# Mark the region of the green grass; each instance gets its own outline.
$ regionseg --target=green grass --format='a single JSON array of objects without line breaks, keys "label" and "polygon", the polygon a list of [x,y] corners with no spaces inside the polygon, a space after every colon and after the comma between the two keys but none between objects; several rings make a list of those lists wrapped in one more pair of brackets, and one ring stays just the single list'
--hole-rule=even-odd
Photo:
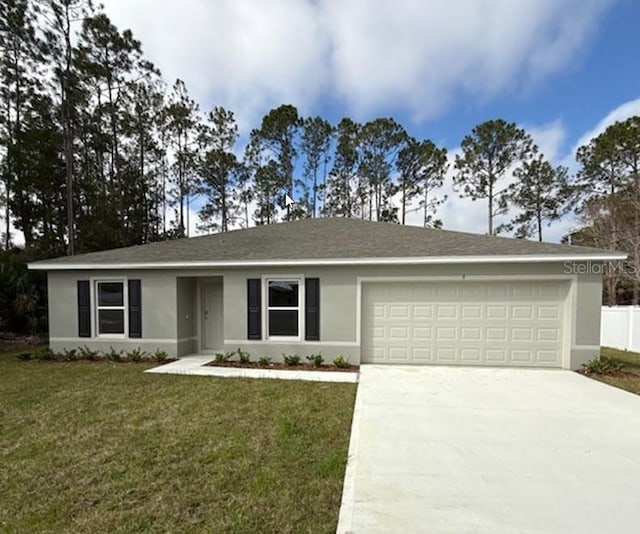
[{"label": "green grass", "polygon": [[607,347],[602,347],[601,352],[601,356],[609,358],[615,361],[621,362],[624,366],[621,372],[610,375],[600,375],[596,374],[590,375],[592,378],[636,394],[640,394],[640,354],[634,352],[621,350]]},{"label": "green grass", "polygon": [[45,532],[150,532],[311,533],[334,532],[337,522],[356,385],[143,374],[147,364],[18,362],[13,352],[0,354],[0,533]]},{"label": "green grass", "polygon": [[618,361],[624,364],[626,368],[640,369],[640,354],[634,352],[616,349],[608,347],[601,347],[601,356],[607,357],[613,360]]}]

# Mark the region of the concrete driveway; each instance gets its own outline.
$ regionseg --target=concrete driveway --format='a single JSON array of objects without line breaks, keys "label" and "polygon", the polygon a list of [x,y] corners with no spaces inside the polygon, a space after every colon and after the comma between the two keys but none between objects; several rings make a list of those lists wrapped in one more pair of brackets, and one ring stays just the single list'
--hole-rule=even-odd
[{"label": "concrete driveway", "polygon": [[568,371],[482,368],[422,367],[364,365],[361,369],[338,532],[359,534],[388,533],[611,533],[638,532],[640,522],[640,397],[605,385]]}]

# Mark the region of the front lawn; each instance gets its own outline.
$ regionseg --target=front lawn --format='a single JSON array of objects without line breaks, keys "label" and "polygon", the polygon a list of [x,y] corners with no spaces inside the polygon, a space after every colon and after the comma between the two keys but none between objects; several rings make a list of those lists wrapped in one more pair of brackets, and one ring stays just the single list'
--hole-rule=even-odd
[{"label": "front lawn", "polygon": [[601,352],[601,356],[616,362],[620,362],[623,366],[622,371],[610,374],[594,374],[588,376],[608,384],[631,392],[636,394],[640,394],[640,354],[634,352],[621,350],[607,347],[602,347]]},{"label": "front lawn", "polygon": [[0,354],[0,531],[10,533],[35,532],[157,532],[306,533],[335,532],[340,501],[356,385],[143,374],[147,364],[19,362],[11,352]]}]

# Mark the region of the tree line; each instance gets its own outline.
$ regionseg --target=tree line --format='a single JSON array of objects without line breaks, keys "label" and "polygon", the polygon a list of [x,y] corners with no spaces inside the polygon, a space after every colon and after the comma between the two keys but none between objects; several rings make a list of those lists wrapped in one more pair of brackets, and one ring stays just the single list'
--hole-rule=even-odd
[{"label": "tree line", "polygon": [[[405,223],[409,214],[418,210],[423,226],[441,227],[437,211],[446,198],[440,191],[451,175],[454,194],[487,202],[487,233],[513,232],[516,236],[542,240],[545,226],[575,210],[584,229],[572,233],[572,242],[633,251],[639,247],[640,215],[638,166],[640,137],[637,117],[613,126],[578,152],[579,171],[575,176],[548,161],[525,130],[500,118],[477,125],[461,142],[461,152],[454,158],[430,139],[415,139],[393,118],[377,118],[361,124],[347,117],[333,125],[322,116],[302,117],[294,105],[282,105],[269,111],[239,147],[240,132],[233,112],[220,106],[202,111],[180,79],[168,86],[131,31],[118,29],[100,7],[87,0],[0,0],[0,208],[5,223],[0,233],[2,253],[37,259],[146,243],[189,235],[191,207],[197,206],[199,227],[208,233],[305,217],[341,216]],[[0,301],[2,308],[12,307],[17,295],[37,291],[17,262],[3,260],[3,275],[12,279]],[[638,300],[638,282],[621,273],[607,277],[609,299],[616,300],[630,283],[633,302]],[[16,252],[11,227],[24,233],[24,248]],[[284,193],[292,194],[297,200],[292,210],[284,210]]]}]

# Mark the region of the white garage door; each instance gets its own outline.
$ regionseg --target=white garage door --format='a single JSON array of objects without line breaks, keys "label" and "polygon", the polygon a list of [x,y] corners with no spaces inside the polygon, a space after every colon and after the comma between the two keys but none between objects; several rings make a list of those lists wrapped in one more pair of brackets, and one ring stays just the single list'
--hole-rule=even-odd
[{"label": "white garage door", "polygon": [[545,282],[468,282],[426,283],[422,282],[400,283],[363,283],[362,320],[362,363],[436,364],[531,366],[560,367],[562,358],[564,329],[564,306],[569,286],[567,282],[550,281]]}]

